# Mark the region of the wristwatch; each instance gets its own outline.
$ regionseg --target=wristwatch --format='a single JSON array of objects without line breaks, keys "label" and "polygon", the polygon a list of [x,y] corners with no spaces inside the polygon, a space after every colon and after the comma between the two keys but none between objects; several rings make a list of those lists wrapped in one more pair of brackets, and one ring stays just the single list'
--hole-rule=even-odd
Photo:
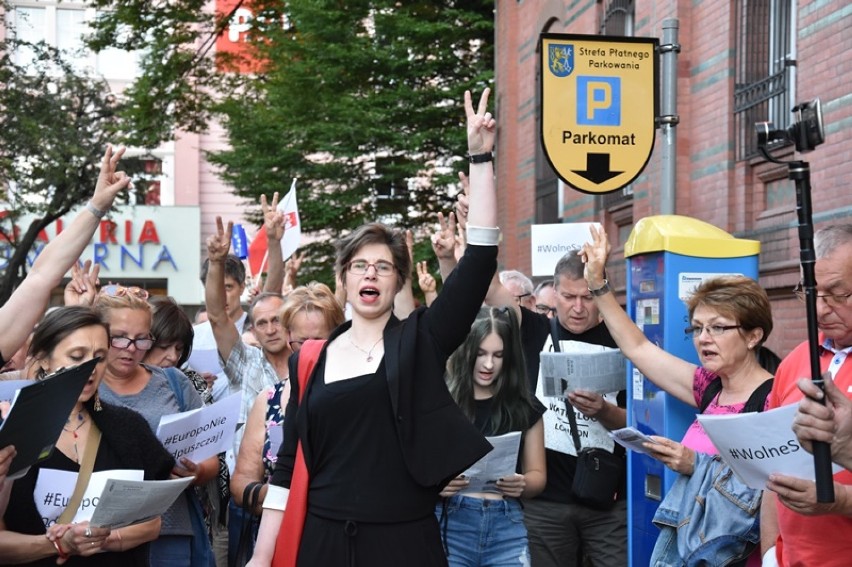
[{"label": "wristwatch", "polygon": [[472,164],[476,164],[489,162],[493,160],[493,152],[485,152],[487,153],[473,154],[468,154],[469,162]]},{"label": "wristwatch", "polygon": [[601,296],[610,293],[611,289],[608,283],[608,280],[604,279],[602,286],[596,289],[589,288],[589,292],[594,296]]}]

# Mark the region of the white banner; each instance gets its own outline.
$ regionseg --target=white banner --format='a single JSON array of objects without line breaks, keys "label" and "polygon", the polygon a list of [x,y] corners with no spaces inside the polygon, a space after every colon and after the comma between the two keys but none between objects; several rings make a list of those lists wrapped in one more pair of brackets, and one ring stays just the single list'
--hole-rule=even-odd
[{"label": "white banner", "polygon": [[[39,470],[33,495],[34,501],[46,528],[54,525],[67,506],[75,488],[78,476],[75,472],[52,469]],[[106,484],[109,479],[137,480],[141,481],[144,477],[144,470],[132,470],[118,469],[95,472],[92,473],[79,507],[73,519],[74,523],[90,520],[99,502],[99,498]]]},{"label": "white banner", "polygon": [[240,410],[241,394],[233,394],[210,406],[186,412],[162,416],[157,431],[157,437],[180,466],[180,459],[185,457],[196,463],[225,451],[232,447]]},{"label": "white banner", "polygon": [[544,276],[553,277],[556,263],[567,253],[576,249],[581,249],[583,245],[591,239],[589,227],[598,223],[554,223],[556,224],[531,225],[531,250],[532,276]]}]

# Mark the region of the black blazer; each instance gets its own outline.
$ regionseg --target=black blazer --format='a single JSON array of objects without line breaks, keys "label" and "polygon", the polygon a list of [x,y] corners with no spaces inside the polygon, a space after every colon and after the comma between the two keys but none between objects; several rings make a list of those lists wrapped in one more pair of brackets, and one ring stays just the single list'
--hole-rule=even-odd
[{"label": "black blazer", "polygon": [[[458,265],[448,278],[432,307],[420,307],[402,322],[393,315],[384,329],[385,359],[391,403],[396,419],[396,431],[407,468],[415,481],[423,487],[442,486],[490,451],[492,447],[461,411],[449,393],[444,380],[447,359],[465,339],[485,297],[496,267],[497,246],[469,246]],[[314,460],[307,434],[308,412],[300,410],[298,402],[298,353],[290,358],[291,394],[285,414],[283,438],[271,484],[289,487],[295,458],[297,439],[301,441],[308,469]],[[346,322],[333,332],[329,342],[350,328],[352,322]],[[321,362],[325,354],[325,346],[320,356]],[[312,375],[311,384],[318,378]]]}]

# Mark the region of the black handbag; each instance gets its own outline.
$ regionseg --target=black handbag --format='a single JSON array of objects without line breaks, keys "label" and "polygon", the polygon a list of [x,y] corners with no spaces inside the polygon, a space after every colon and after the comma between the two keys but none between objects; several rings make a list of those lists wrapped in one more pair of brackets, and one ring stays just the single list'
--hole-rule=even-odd
[{"label": "black handbag", "polygon": [[[565,402],[565,410],[571,429],[571,435],[577,455],[575,473],[572,486],[573,497],[579,502],[591,508],[602,510],[607,510],[613,507],[617,499],[624,469],[624,458],[620,455],[598,448],[593,447],[581,448],[574,408],[566,397]],[[557,318],[552,318],[551,323],[551,337],[554,351],[559,352],[560,348],[556,331]]]},{"label": "black handbag", "polygon": [[253,551],[256,528],[258,521],[258,517],[254,515],[254,511],[258,503],[260,491],[264,483],[258,482],[251,482],[245,487],[243,495],[242,506],[244,512],[237,548],[235,562],[235,567],[244,567],[249,561]]}]

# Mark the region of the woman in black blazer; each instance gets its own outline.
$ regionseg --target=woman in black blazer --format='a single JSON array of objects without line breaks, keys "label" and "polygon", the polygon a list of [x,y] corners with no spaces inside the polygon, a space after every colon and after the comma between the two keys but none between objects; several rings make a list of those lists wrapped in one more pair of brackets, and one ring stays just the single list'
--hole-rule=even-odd
[{"label": "woman in black blazer", "polygon": [[[352,320],[337,329],[322,350],[301,403],[298,385],[294,379],[284,421],[284,439],[268,493],[252,565],[283,564],[277,551],[285,544],[298,545],[296,565],[424,566],[447,565],[433,508],[443,485],[490,450],[490,446],[458,409],[442,380],[448,356],[463,342],[483,300],[496,267],[497,244],[496,205],[491,157],[496,129],[494,118],[486,112],[489,90],[485,91],[475,112],[468,91],[465,96],[468,131],[471,191],[467,250],[431,308],[420,307],[402,322],[393,316],[394,299],[412,268],[403,233],[377,223],[362,226],[339,243],[336,268],[352,308]],[[298,441],[302,448],[310,477],[304,532],[299,542],[288,541],[297,536],[280,529],[286,507]],[[291,377],[298,376],[298,355],[291,358]]]}]

